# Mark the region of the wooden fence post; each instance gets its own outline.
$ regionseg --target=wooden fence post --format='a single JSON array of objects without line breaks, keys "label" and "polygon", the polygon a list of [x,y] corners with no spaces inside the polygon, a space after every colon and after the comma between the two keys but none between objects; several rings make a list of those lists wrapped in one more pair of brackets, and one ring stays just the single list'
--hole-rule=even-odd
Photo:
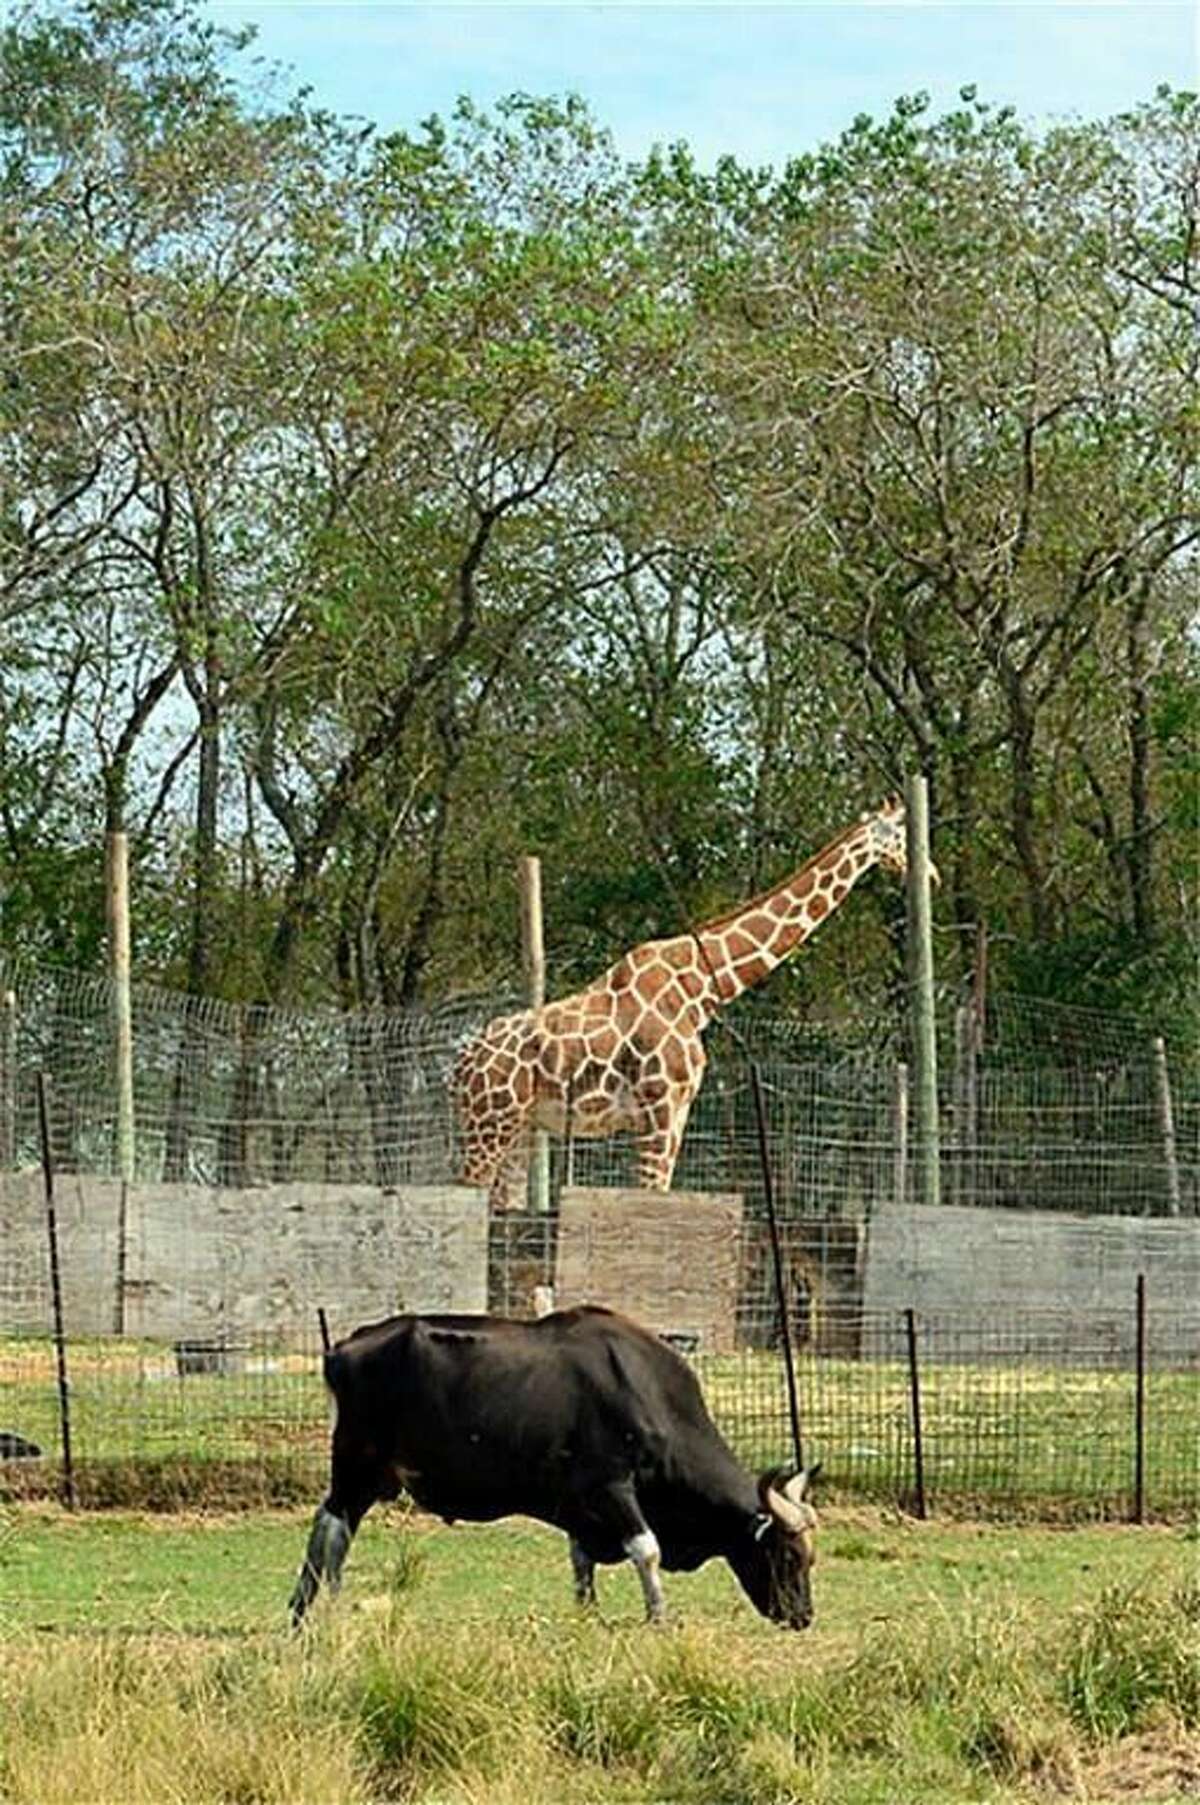
[{"label": "wooden fence post", "polygon": [[129,1184],[123,1177],[120,1186],[118,1206],[116,1272],[114,1306],[114,1333],[124,1336],[126,1325],[126,1311],[128,1252]]},{"label": "wooden fence post", "polygon": [[1167,1209],[1170,1216],[1179,1216],[1181,1212],[1181,1192],[1170,1081],[1165,1040],[1160,1036],[1154,1040],[1154,1054],[1157,1098],[1162,1137],[1167,1193]]},{"label": "wooden fence post", "polygon": [[119,1176],[127,1183],[133,1181],[135,1164],[132,1013],[131,1000],[131,955],[127,834],[113,831],[107,838],[107,909],[109,940],[109,965],[112,993],[115,1081],[117,1108],[117,1163]]},{"label": "wooden fence post", "polygon": [[16,1095],[17,1081],[16,1062],[17,1046],[16,1023],[17,1000],[15,992],[9,989],[0,996],[0,1169],[13,1169],[16,1164]]},{"label": "wooden fence post", "polygon": [[931,875],[928,840],[928,789],[924,776],[911,775],[906,784],[907,881],[910,997],[914,1070],[914,1097],[917,1137],[917,1201],[926,1206],[940,1203],[940,1165],[937,1052],[933,981]]},{"label": "wooden fence post", "polygon": [[[541,875],[541,861],[536,855],[521,856],[518,868],[520,894],[522,951],[527,1006],[537,1009],[545,1002],[545,965]],[[528,1206],[537,1213],[548,1212],[550,1205],[549,1160],[548,1136],[544,1130],[535,1129],[531,1135],[528,1186]]]},{"label": "wooden fence post", "polygon": [[909,1074],[907,1063],[900,1062],[894,1067],[892,1104],[893,1182],[893,1200],[896,1206],[903,1206],[906,1201],[908,1154]]}]

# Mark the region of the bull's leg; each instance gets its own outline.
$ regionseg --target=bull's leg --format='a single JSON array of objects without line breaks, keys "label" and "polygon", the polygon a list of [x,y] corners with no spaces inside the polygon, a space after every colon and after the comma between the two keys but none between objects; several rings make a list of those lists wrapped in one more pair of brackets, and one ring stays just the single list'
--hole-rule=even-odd
[{"label": "bull's leg", "polygon": [[289,1603],[293,1625],[298,1627],[317,1593],[322,1577],[327,1580],[331,1591],[335,1593],[340,1589],[341,1571],[353,1534],[347,1519],[331,1509],[331,1500],[327,1498],[317,1510],[301,1569]]},{"label": "bull's leg", "polygon": [[581,1605],[593,1607],[596,1603],[595,1577],[595,1563],[573,1536],[570,1540],[570,1553],[574,1576],[576,1601]]},{"label": "bull's leg", "polygon": [[340,1431],[335,1433],[331,1489],[316,1513],[305,1555],[290,1602],[293,1626],[298,1627],[317,1593],[322,1579],[327,1581],[330,1591],[335,1594],[340,1590],[342,1570],[353,1536],[370,1505],[381,1496],[376,1473],[353,1457],[339,1456],[337,1436]]},{"label": "bull's leg", "polygon": [[665,1617],[665,1600],[660,1577],[661,1555],[659,1543],[652,1530],[646,1528],[636,1532],[623,1543],[624,1550],[637,1569],[645,1600],[648,1622],[661,1623]]},{"label": "bull's leg", "polygon": [[641,1583],[649,1622],[661,1623],[665,1616],[665,1601],[660,1577],[661,1551],[657,1538],[644,1517],[632,1481],[620,1481],[605,1489],[603,1516],[618,1532],[623,1551],[635,1566]]}]

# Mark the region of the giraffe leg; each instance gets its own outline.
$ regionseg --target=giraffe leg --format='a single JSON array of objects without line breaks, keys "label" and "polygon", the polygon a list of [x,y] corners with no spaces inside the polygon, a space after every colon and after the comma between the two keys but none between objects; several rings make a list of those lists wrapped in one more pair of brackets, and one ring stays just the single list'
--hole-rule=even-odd
[{"label": "giraffe leg", "polygon": [[666,1192],[670,1187],[692,1098],[688,1096],[683,1099],[665,1099],[647,1112],[650,1126],[638,1138],[639,1183],[643,1189]]},{"label": "giraffe leg", "polygon": [[529,1135],[525,1123],[519,1122],[507,1145],[500,1154],[489,1192],[489,1205],[494,1211],[503,1212],[524,1208],[530,1145]]},{"label": "giraffe leg", "polygon": [[525,1123],[522,1112],[512,1110],[490,1118],[483,1126],[468,1131],[462,1159],[460,1183],[488,1189],[490,1206],[501,1211],[521,1206],[511,1195],[513,1184],[523,1170],[527,1161]]}]

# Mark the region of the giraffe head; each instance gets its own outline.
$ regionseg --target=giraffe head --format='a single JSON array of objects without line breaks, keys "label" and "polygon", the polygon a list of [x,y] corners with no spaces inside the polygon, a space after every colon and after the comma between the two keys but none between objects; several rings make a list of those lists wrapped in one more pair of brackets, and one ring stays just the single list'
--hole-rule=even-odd
[{"label": "giraffe head", "polygon": [[[868,811],[861,818],[871,852],[880,864],[894,871],[903,878],[907,873],[906,813],[903,803],[897,796],[887,798],[875,812]],[[930,862],[930,878],[933,884],[940,885],[940,876],[936,867]]]},{"label": "giraffe head", "polygon": [[860,817],[870,850],[878,862],[903,877],[907,871],[906,818],[904,805],[898,797],[888,797],[875,811],[867,811]]}]

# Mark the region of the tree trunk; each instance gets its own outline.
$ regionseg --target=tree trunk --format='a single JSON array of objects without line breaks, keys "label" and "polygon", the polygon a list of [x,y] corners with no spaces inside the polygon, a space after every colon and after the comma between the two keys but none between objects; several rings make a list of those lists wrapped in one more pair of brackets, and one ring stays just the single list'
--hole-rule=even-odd
[{"label": "tree trunk", "polygon": [[1045,887],[1045,875],[1037,844],[1035,809],[1036,793],[1035,724],[1018,676],[1009,672],[1006,683],[1011,731],[1011,817],[1014,845],[1025,881],[1030,929],[1034,940],[1046,943],[1052,936],[1052,913]]}]

